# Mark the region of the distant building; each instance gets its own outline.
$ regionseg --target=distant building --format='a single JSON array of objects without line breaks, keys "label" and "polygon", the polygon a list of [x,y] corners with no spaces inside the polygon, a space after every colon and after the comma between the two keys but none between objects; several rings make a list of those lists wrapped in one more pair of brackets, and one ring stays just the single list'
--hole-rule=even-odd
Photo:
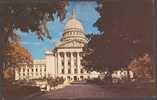
[{"label": "distant building", "polygon": [[32,66],[30,67],[27,65],[21,66],[23,67],[17,68],[15,70],[15,80],[26,79],[31,79],[49,77],[57,77],[55,76],[63,77],[68,81],[78,80],[82,80],[86,78],[97,77],[98,77],[99,73],[87,73],[87,72],[83,67],[81,64],[82,55],[83,51],[83,48],[86,43],[88,43],[88,40],[85,35],[86,33],[82,25],[79,20],[76,19],[76,13],[73,9],[73,13],[72,15],[69,19],[64,28],[64,31],[63,36],[59,43],[58,43],[53,51],[47,51],[45,54],[45,59],[38,60],[34,60],[34,62]]}]

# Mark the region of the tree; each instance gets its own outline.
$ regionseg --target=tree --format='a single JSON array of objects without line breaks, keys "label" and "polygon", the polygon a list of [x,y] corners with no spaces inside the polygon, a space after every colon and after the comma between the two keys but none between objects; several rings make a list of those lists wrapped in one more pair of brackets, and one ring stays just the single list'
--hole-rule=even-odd
[{"label": "tree", "polygon": [[[54,18],[53,14],[57,12],[58,18],[59,16],[61,20],[63,20],[66,12],[65,8],[68,3],[68,1],[56,0],[51,1],[35,0],[13,0],[13,1],[6,2],[8,1],[3,1],[7,3],[2,4],[0,10],[0,31],[1,35],[0,40],[0,49],[2,49],[6,47],[9,43],[9,42],[13,42],[17,40],[17,36],[18,36],[15,32],[14,34],[14,30],[19,29],[24,32],[28,32],[31,31],[36,33],[39,39],[43,39],[46,35],[49,39],[50,37],[50,35],[47,28],[47,22],[51,20],[52,20],[53,22]],[[4,66],[3,65],[3,61],[6,59],[3,60],[3,58],[7,58],[0,55],[0,67]]]},{"label": "tree", "polygon": [[60,84],[63,84],[65,80],[64,81],[63,77],[59,77],[53,78],[54,77],[49,77],[47,80],[47,81],[50,86],[50,87],[54,87],[54,90],[56,86]]},{"label": "tree", "polygon": [[137,80],[145,80],[150,79],[148,80],[152,79],[150,80],[154,79],[154,70],[155,72],[153,63],[152,59],[153,60],[151,55],[147,54],[145,54],[141,57],[135,58],[136,59],[132,60],[128,66],[128,69],[134,72]]},{"label": "tree", "polygon": [[56,80],[58,82],[58,86],[60,84],[63,84],[65,80],[64,79],[63,77],[57,77]]},{"label": "tree", "polygon": [[110,74],[109,77],[113,71],[122,68],[126,68],[127,66],[133,58],[138,57],[146,53],[153,55],[154,50],[153,46],[154,42],[153,25],[154,27],[153,20],[153,8],[152,1],[150,0],[103,0],[98,2],[99,6],[98,5],[97,11],[99,12],[101,17],[99,18],[95,24],[101,32],[103,34],[92,36],[92,37],[87,45],[85,46],[84,51],[85,53],[83,57],[83,65],[85,65],[87,70],[94,70],[98,71],[103,72],[107,70]]},{"label": "tree", "polygon": [[[35,32],[38,37],[38,38],[43,40],[44,37],[51,38],[50,34],[48,31],[47,26],[47,22],[51,20],[52,20],[53,22],[54,18],[53,14],[56,12],[61,21],[64,19],[66,12],[65,8],[69,1],[68,0],[62,1],[64,0],[8,0],[4,0],[4,1],[0,3],[0,35],[1,33],[0,40],[0,50],[7,48],[10,43],[18,41],[17,40],[18,36],[15,32],[14,34],[14,30],[19,29],[24,32],[30,32],[28,31]],[[9,59],[8,58],[7,52],[3,52],[7,54],[0,54],[0,79],[1,83],[3,83],[3,79],[2,75],[4,62],[5,64],[6,62],[5,58]],[[0,98],[1,96],[1,90],[3,89],[0,89]],[[7,62],[8,64],[13,63],[11,62]],[[0,83],[0,88],[3,87]],[[16,61],[14,60],[7,60],[10,61]]]},{"label": "tree", "polygon": [[5,69],[3,73],[4,77],[4,79],[8,81],[12,81],[14,78],[14,69],[11,67],[9,67]]},{"label": "tree", "polygon": [[[132,50],[130,50],[131,55],[139,56],[143,55],[143,53],[147,52],[151,54],[153,54],[154,48],[153,49],[154,39],[154,23],[153,18],[154,20],[153,4],[152,0],[102,0],[104,1],[99,1],[100,5],[97,9],[97,10],[100,14],[101,18],[96,21],[95,26],[97,26],[101,32],[104,32],[104,40],[106,36],[107,37],[109,37],[105,35],[107,34],[111,36],[114,36],[114,40],[120,39],[124,38],[122,39],[128,40],[128,42],[132,42],[137,47],[138,45],[139,49],[134,49],[128,48]],[[126,47],[122,45],[117,43],[118,46],[123,46],[124,48]]]},{"label": "tree", "polygon": [[17,43],[12,43],[8,44],[5,48],[1,49],[0,50],[0,55],[1,55],[6,58],[2,58],[6,60],[3,61],[3,67],[4,69],[8,67],[18,67],[22,66],[20,65],[24,63],[31,64],[33,62],[32,57],[29,51],[23,47],[21,45],[19,42],[15,42]]}]

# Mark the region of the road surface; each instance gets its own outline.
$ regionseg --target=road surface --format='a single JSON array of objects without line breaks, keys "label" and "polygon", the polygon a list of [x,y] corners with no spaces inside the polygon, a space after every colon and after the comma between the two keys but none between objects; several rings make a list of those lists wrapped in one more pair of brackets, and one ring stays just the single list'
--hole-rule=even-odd
[{"label": "road surface", "polygon": [[[66,88],[55,90],[53,90],[40,96],[34,97],[28,100],[44,100],[59,99],[76,99],[80,98],[78,99],[94,98],[99,98],[112,97],[114,95],[114,94],[107,90],[105,92],[104,89],[96,85],[88,84],[84,84],[80,83],[82,84],[76,83],[78,84],[72,84],[68,86],[64,87]],[[112,93],[112,96],[111,95]]]}]

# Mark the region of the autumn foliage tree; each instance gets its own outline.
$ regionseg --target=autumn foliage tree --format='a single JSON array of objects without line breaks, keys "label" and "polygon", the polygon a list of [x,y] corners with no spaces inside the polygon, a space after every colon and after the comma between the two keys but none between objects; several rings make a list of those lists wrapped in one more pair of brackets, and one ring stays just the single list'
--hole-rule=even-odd
[{"label": "autumn foliage tree", "polygon": [[144,54],[143,56],[136,58],[130,62],[129,66],[128,64],[128,69],[134,72],[135,74],[136,79],[141,80],[150,80],[154,79],[154,75],[156,75],[154,73],[155,69],[154,71],[153,57],[152,56],[148,54]]},{"label": "autumn foliage tree", "polygon": [[33,60],[32,59],[31,53],[26,49],[24,47],[23,48],[19,42],[15,42],[17,43],[12,43],[8,44],[5,48],[1,49],[0,50],[0,55],[2,55],[4,60],[3,63],[3,70],[4,78],[9,79],[12,77],[13,79],[13,72],[15,67],[20,67],[22,63],[23,64],[24,63],[31,64]]},{"label": "autumn foliage tree", "polygon": [[12,43],[8,44],[5,48],[1,49],[0,50],[0,55],[2,55],[4,60],[3,62],[3,66],[4,68],[9,67],[21,67],[19,66],[23,63],[26,63],[31,64],[32,62],[32,58],[31,54],[26,48],[22,47],[20,43],[18,42],[14,43]]}]

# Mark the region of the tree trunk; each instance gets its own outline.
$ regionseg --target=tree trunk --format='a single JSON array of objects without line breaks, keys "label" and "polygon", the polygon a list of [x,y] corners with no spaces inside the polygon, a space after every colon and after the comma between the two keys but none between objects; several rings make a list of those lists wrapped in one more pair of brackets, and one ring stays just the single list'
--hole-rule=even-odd
[{"label": "tree trunk", "polygon": [[[5,88],[5,82],[3,73],[4,71],[4,61],[2,53],[0,53],[0,100],[4,100],[5,96],[4,90]],[[6,33],[5,33],[0,30],[2,36],[3,35],[4,35],[2,39],[0,36],[0,49],[1,51],[4,47],[5,49],[5,47],[8,43]]]},{"label": "tree trunk", "polygon": [[4,93],[5,95],[4,91],[5,87],[5,82],[3,74],[3,67],[0,66],[0,100],[4,100],[3,99],[1,99],[5,97]]}]

